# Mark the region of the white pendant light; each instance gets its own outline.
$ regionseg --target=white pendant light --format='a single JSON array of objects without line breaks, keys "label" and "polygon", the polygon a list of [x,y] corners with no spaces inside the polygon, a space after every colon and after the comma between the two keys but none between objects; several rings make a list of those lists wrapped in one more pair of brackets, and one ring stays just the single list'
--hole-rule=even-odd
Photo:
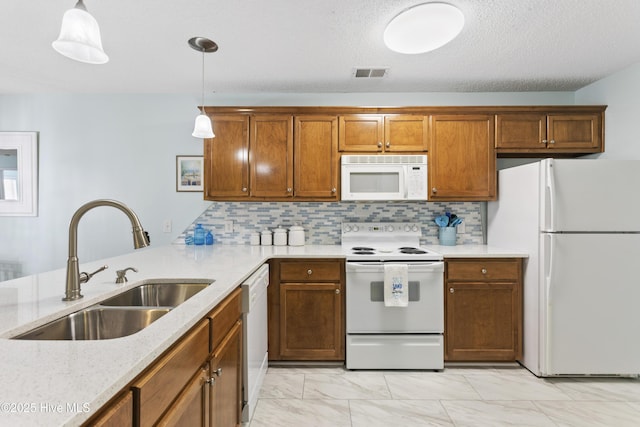
[{"label": "white pendant light", "polygon": [[102,47],[100,32],[98,24],[94,17],[88,13],[82,0],[78,0],[75,7],[66,11],[63,17],[60,33],[58,39],[53,42],[52,46],[56,51],[65,56],[74,60],[91,64],[105,64],[109,59]]},{"label": "white pendant light", "polygon": [[417,54],[432,51],[450,42],[462,31],[465,19],[461,11],[455,6],[445,3],[425,3],[408,9],[396,16],[387,26],[384,32],[384,42],[388,48],[396,52],[406,54]]},{"label": "white pendant light", "polygon": [[194,49],[202,52],[202,109],[201,114],[198,115],[195,120],[194,130],[192,136],[199,138],[214,138],[215,136],[213,132],[211,120],[204,112],[204,54],[217,51],[218,47],[216,43],[209,39],[201,37],[196,37],[189,39],[188,44]]}]

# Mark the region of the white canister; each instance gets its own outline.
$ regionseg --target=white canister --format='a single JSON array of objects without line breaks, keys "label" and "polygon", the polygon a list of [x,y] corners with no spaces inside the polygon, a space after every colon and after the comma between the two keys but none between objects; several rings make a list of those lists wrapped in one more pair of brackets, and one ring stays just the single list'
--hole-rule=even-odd
[{"label": "white canister", "polygon": [[276,246],[283,246],[287,245],[287,231],[285,228],[279,227],[274,230],[273,235],[273,245]]},{"label": "white canister", "polygon": [[303,246],[305,243],[305,233],[303,227],[297,224],[289,228],[289,246]]},{"label": "white canister", "polygon": [[261,245],[264,246],[271,246],[272,244],[272,233],[269,229],[264,229],[261,233]]},{"label": "white canister", "polygon": [[260,245],[260,241],[261,241],[260,237],[260,233],[256,232],[252,232],[250,236],[250,243],[253,247],[254,246]]}]

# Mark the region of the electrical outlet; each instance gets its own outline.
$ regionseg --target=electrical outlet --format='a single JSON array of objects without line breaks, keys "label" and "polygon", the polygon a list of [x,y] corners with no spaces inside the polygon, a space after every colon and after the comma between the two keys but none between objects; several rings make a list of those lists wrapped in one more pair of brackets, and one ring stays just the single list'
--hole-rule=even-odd
[{"label": "electrical outlet", "polygon": [[234,231],[234,227],[233,220],[227,220],[225,221],[224,222],[224,232],[232,232]]},{"label": "electrical outlet", "polygon": [[162,227],[162,231],[165,233],[171,233],[172,229],[172,221],[170,220],[165,220],[163,223]]}]

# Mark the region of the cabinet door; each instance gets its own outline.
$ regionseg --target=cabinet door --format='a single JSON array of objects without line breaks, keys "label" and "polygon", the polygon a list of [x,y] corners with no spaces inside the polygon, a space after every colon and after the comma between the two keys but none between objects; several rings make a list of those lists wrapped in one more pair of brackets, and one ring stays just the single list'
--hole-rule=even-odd
[{"label": "cabinet door", "polygon": [[428,117],[420,115],[387,115],[384,119],[384,152],[416,152],[427,151],[428,147]]},{"label": "cabinet door", "polygon": [[209,427],[209,410],[208,393],[209,369],[203,368],[198,373],[190,382],[170,408],[156,425],[161,427],[168,426],[174,427],[187,426],[194,426]]},{"label": "cabinet door", "polygon": [[601,143],[600,115],[595,114],[571,115],[565,114],[550,114],[548,117],[548,148],[555,150],[560,150],[567,149],[579,152],[582,150],[593,151],[600,151]]},{"label": "cabinet door", "polygon": [[210,389],[211,398],[210,403],[210,418],[212,427],[227,427],[240,425],[241,421],[242,391],[242,321],[238,320],[221,343],[214,351],[211,361],[211,379],[212,383]]},{"label": "cabinet door", "polygon": [[345,115],[339,117],[339,151],[356,152],[371,152],[382,151],[384,135],[384,121],[382,115],[375,115],[359,114],[357,115]]},{"label": "cabinet door", "polygon": [[204,185],[205,191],[204,198],[210,200],[218,198],[245,198],[249,196],[249,173],[248,160],[249,138],[249,117],[245,115],[214,115],[212,119],[215,137],[211,139],[205,139],[204,148]]},{"label": "cabinet door", "polygon": [[118,398],[115,402],[108,405],[97,418],[90,421],[87,425],[94,427],[126,427],[133,426],[133,401],[132,392],[128,390],[122,397]]},{"label": "cabinet door", "polygon": [[289,359],[298,360],[344,360],[344,337],[342,288],[339,283],[280,283],[280,353],[283,360]]},{"label": "cabinet door", "polygon": [[325,198],[329,200],[338,200],[338,173],[337,146],[338,122],[336,116],[296,116],[295,120],[294,141],[294,197]]},{"label": "cabinet door", "polygon": [[251,117],[250,154],[250,161],[251,169],[250,180],[251,184],[250,189],[251,196],[258,197],[293,197],[293,117],[289,115],[257,115]]},{"label": "cabinet door", "polygon": [[496,117],[496,149],[536,150],[546,149],[547,144],[546,127],[546,114],[498,114]]},{"label": "cabinet door", "polygon": [[475,283],[449,282],[446,291],[446,360],[453,361],[512,361],[519,357],[520,327],[520,296],[519,287],[514,283]]},{"label": "cabinet door", "polygon": [[455,115],[439,116],[432,116],[431,135],[428,160],[428,169],[430,193],[429,198],[434,201],[441,200],[459,200],[463,201],[486,200],[494,200],[496,196],[496,159],[494,147],[494,117],[489,115]]}]

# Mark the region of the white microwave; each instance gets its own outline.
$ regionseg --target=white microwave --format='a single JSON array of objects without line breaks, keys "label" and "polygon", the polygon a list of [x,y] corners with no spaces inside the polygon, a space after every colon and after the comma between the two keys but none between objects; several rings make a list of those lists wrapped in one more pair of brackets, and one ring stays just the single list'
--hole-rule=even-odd
[{"label": "white microwave", "polygon": [[341,200],[427,200],[427,155],[343,155],[341,159]]}]

